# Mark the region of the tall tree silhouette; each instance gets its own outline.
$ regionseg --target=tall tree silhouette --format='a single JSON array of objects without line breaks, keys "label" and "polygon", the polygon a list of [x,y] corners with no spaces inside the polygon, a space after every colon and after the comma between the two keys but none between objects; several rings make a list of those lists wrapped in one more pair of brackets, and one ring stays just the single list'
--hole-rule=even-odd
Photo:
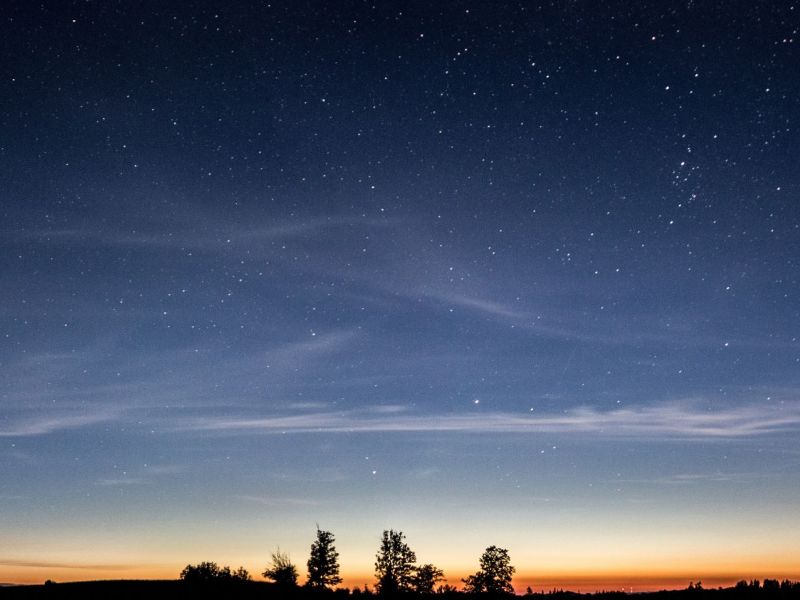
[{"label": "tall tree silhouette", "polygon": [[263,573],[264,577],[270,579],[275,583],[283,587],[296,587],[298,575],[295,565],[292,563],[288,554],[282,553],[279,549],[271,555],[271,563],[267,567]]},{"label": "tall tree silhouette", "polygon": [[514,592],[511,582],[515,569],[510,563],[510,558],[507,550],[496,546],[490,546],[485,550],[480,559],[480,571],[462,580],[465,584],[465,591],[472,593],[486,593],[494,595],[513,594]]},{"label": "tall tree silhouette", "polygon": [[343,580],[339,575],[338,553],[334,545],[334,536],[331,532],[322,530],[318,526],[316,539],[311,546],[310,556],[307,563],[308,573],[307,585],[312,588],[323,589],[334,587]]},{"label": "tall tree silhouette", "polygon": [[375,571],[377,582],[376,587],[380,594],[391,595],[395,593],[413,590],[415,569],[416,555],[404,541],[405,537],[401,531],[384,530],[379,550],[376,556]]}]

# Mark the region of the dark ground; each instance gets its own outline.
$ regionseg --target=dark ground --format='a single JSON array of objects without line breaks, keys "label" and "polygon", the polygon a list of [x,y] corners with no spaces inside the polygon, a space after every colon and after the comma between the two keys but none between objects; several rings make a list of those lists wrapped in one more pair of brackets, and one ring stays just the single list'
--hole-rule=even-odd
[{"label": "dark ground", "polygon": [[[178,580],[115,580],[0,587],[0,600],[39,598],[92,600],[97,599],[119,600],[168,598],[173,599],[219,598],[223,599],[262,600],[289,598],[295,600],[342,600],[346,598],[379,598],[379,596],[359,590],[355,593],[345,590],[323,593],[310,591],[300,588],[287,590],[265,582],[191,584]],[[757,582],[748,584],[743,582],[735,587],[712,589],[693,588],[646,593],[627,594],[623,592],[600,592],[592,594],[581,594],[564,591],[555,591],[521,596],[517,598],[557,600],[623,600],[629,597],[644,600],[775,600],[800,599],[800,583],[767,581],[763,586]],[[447,592],[432,596],[444,600],[467,600],[470,596],[460,592]],[[402,594],[403,600],[416,600],[418,594]]]}]

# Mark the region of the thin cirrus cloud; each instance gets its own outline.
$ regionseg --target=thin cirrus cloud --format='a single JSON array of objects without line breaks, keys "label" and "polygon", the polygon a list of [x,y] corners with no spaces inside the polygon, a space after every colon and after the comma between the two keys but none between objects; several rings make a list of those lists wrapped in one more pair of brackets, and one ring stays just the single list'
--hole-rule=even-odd
[{"label": "thin cirrus cloud", "polygon": [[[791,401],[775,405],[761,406],[754,403],[710,411],[693,404],[677,402],[604,411],[585,406],[553,413],[519,414],[505,412],[462,414],[411,414],[405,407],[385,406],[378,409],[337,412],[318,412],[295,415],[258,418],[196,417],[179,422],[171,429],[188,432],[213,432],[235,435],[243,433],[281,434],[304,433],[381,433],[426,432],[530,434],[540,433],[563,434],[590,434],[598,437],[652,439],[694,439],[699,440],[744,438],[800,431],[800,403]],[[125,418],[119,414],[106,412],[90,415],[63,415],[17,422],[0,429],[0,437],[18,437],[43,435],[62,430],[79,428]]]},{"label": "thin cirrus cloud", "polygon": [[355,218],[343,216],[324,216],[300,220],[290,220],[274,221],[268,224],[249,227],[243,227],[230,223],[220,222],[219,215],[208,215],[201,217],[168,219],[166,225],[173,225],[168,229],[164,229],[164,223],[144,223],[142,227],[127,230],[95,228],[36,229],[21,231],[4,231],[7,241],[47,244],[72,244],[118,248],[134,248],[160,250],[169,248],[200,251],[217,251],[242,245],[247,247],[264,242],[302,238],[313,239],[326,232],[334,232],[344,228],[358,227],[362,228],[392,226],[398,223],[396,219]]},{"label": "thin cirrus cloud", "polygon": [[104,570],[125,570],[138,568],[142,565],[118,564],[93,564],[71,563],[44,561],[37,561],[7,558],[0,557],[0,566],[11,567],[47,568],[70,569]]},{"label": "thin cirrus cloud", "polygon": [[265,506],[318,506],[319,502],[305,498],[248,495],[235,495],[231,498],[247,503],[250,503]]},{"label": "thin cirrus cloud", "polygon": [[104,478],[98,479],[94,484],[98,486],[108,486],[112,487],[152,485],[158,483],[159,479],[166,477],[170,477],[184,472],[186,468],[182,465],[145,465],[145,467],[140,469],[132,476],[126,476],[111,478]]},{"label": "thin cirrus cloud", "polygon": [[[159,360],[166,354],[157,352],[142,362],[147,367],[128,373],[129,380],[110,383],[106,381],[78,385],[66,375],[84,367],[96,367],[94,352],[72,355],[56,355],[47,353],[0,370],[10,382],[5,398],[6,415],[0,415],[0,438],[30,437],[83,428],[106,423],[127,422],[139,410],[136,422],[141,424],[148,420],[141,415],[141,410],[158,406],[190,406],[197,409],[219,406],[219,398],[210,397],[214,373],[224,372],[236,381],[256,378],[267,369],[275,376],[300,364],[307,365],[345,347],[357,337],[355,330],[340,330],[275,345],[251,356],[230,358],[210,364],[203,360],[196,362],[197,354],[188,351],[178,354],[180,368],[159,370]],[[251,399],[229,389],[227,393],[246,405]],[[299,403],[295,408],[314,409],[323,405]],[[126,366],[114,363],[112,371],[125,371]],[[59,381],[59,385],[40,385],[44,381]],[[57,403],[60,410],[51,409]]]},{"label": "thin cirrus cloud", "polygon": [[404,410],[329,412],[268,418],[196,418],[178,426],[181,430],[227,432],[233,434],[245,432],[270,434],[313,433],[430,432],[531,434],[535,433],[592,434],[599,436],[651,439],[710,439],[743,438],[800,430],[800,403],[793,402],[775,406],[746,405],[711,411],[686,403],[669,403],[603,411],[590,407],[581,407],[550,414],[477,413],[462,415],[413,415]]},{"label": "thin cirrus cloud", "polygon": [[[262,379],[268,368],[273,382],[280,373],[294,372],[298,365],[313,366],[330,355],[345,350],[360,335],[356,329],[338,329],[317,334],[313,331],[300,338],[279,342],[268,342],[263,349],[244,356],[218,357],[219,347],[211,344],[178,350],[160,350],[137,356],[135,364],[117,347],[110,346],[108,350],[92,348],[72,353],[40,353],[0,367],[0,377],[5,379],[4,407],[7,412],[5,422],[0,417],[0,433],[13,429],[68,428],[72,419],[78,422],[83,418],[105,420],[97,415],[84,417],[71,413],[67,419],[57,416],[65,412],[37,416],[29,421],[12,418],[11,410],[26,414],[35,408],[44,411],[52,410],[52,406],[70,407],[77,411],[86,406],[101,407],[103,413],[148,406],[203,405],[208,403],[207,397],[219,379],[225,377],[237,381]],[[121,378],[110,376],[86,383],[79,374],[87,372],[121,374]]]},{"label": "thin cirrus cloud", "polygon": [[[488,298],[457,293],[425,290],[414,294],[405,294],[416,301],[420,298],[426,298],[435,306],[451,309],[461,308],[501,324],[521,329],[543,338],[614,346],[627,345],[637,346],[645,343],[703,347],[729,345],[753,348],[780,348],[794,346],[792,342],[765,337],[720,337],[699,334],[690,328],[654,329],[649,326],[640,326],[626,332],[620,332],[618,325],[612,321],[607,322],[605,328],[588,319],[583,311],[575,309],[570,311],[561,306],[541,306],[534,312]],[[403,295],[401,291],[394,295]]]},{"label": "thin cirrus cloud", "polygon": [[39,417],[32,417],[0,425],[0,437],[25,437],[43,435],[65,430],[76,429],[114,420],[119,415],[115,412],[102,411],[91,414],[71,415],[55,415]]}]

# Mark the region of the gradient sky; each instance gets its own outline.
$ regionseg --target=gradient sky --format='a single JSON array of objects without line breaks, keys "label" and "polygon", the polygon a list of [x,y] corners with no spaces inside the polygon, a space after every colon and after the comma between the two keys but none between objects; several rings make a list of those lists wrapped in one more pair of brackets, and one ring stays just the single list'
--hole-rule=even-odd
[{"label": "gradient sky", "polygon": [[421,562],[435,562],[456,585],[492,543],[509,549],[519,587],[684,587],[690,579],[726,583],[741,577],[800,577],[800,84],[798,46],[800,8],[789,2],[563,2],[252,2],[4,2],[0,12],[0,433],[0,582],[176,576],[186,563],[212,560],[260,573],[278,545],[303,567],[317,524],[335,533],[347,584],[370,582],[380,534],[385,527],[403,530]]}]

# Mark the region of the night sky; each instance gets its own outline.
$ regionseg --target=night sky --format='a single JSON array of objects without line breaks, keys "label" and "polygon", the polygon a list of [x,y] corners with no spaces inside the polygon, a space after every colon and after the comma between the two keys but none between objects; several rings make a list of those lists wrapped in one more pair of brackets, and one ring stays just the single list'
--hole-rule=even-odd
[{"label": "night sky", "polygon": [[3,2],[0,18],[0,582],[177,576],[185,563],[212,560],[260,573],[278,546],[304,571],[316,524],[335,533],[346,585],[369,582],[382,529],[402,529],[421,562],[436,563],[456,586],[489,544],[509,548],[518,589],[683,586],[691,579],[727,583],[743,577],[800,577],[800,9],[791,2],[322,2]]}]

